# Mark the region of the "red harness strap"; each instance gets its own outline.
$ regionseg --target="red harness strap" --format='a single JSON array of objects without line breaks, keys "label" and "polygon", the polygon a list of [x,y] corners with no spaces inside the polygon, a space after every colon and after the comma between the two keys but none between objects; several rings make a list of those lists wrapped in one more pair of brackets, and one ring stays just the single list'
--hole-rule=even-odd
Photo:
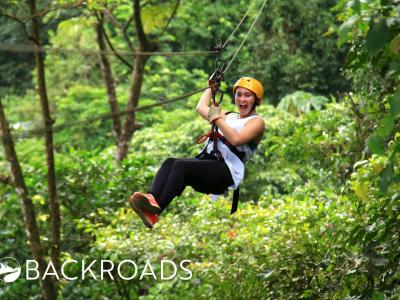
[{"label": "red harness strap", "polygon": [[217,131],[214,132],[210,131],[200,136],[196,139],[196,143],[199,144],[200,144],[206,141],[208,137],[212,141],[221,140],[231,151],[232,152],[243,162],[243,161],[245,154],[245,153],[240,151],[234,146],[222,135]]},{"label": "red harness strap", "polygon": [[[200,144],[204,142],[209,138],[211,138],[212,141],[214,141],[223,137],[218,131],[214,132],[210,131],[204,134],[203,134],[196,139],[196,143],[199,144]],[[229,143],[228,141],[225,142]]]}]

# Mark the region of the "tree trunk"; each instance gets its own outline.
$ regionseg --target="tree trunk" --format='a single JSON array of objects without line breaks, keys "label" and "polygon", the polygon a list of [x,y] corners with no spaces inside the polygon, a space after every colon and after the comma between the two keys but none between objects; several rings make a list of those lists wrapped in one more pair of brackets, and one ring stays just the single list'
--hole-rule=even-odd
[{"label": "tree trunk", "polygon": [[128,155],[129,144],[134,132],[135,128],[136,115],[133,111],[137,106],[139,101],[144,72],[144,68],[148,58],[147,56],[142,56],[138,55],[140,56],[136,56],[134,68],[132,75],[132,80],[128,102],[126,109],[126,116],[121,138],[118,144],[117,157],[117,161],[122,161]]},{"label": "tree trunk", "polygon": [[100,22],[96,25],[97,41],[100,51],[100,59],[103,78],[106,86],[108,96],[108,100],[111,112],[114,116],[112,119],[113,124],[113,128],[116,139],[116,144],[118,145],[120,140],[121,134],[121,121],[119,116],[120,112],[115,89],[115,83],[111,69],[110,63],[105,53],[107,49],[105,43],[102,24]]},{"label": "tree trunk", "polygon": [[[139,101],[144,72],[145,65],[149,57],[150,56],[136,55],[134,68],[132,72],[132,79],[127,107],[126,108],[126,116],[124,125],[117,151],[117,161],[122,161],[128,155],[129,144],[136,127],[135,125],[136,117],[134,110],[137,106]],[[140,45],[138,51],[152,52],[156,50],[158,46],[157,43],[150,41],[147,37],[144,31],[141,17],[140,0],[133,0],[134,24],[135,22],[136,35]]]},{"label": "tree trunk", "polygon": [[[0,97],[0,126],[5,153],[6,158],[10,165],[12,183],[17,193],[20,197],[22,203],[24,222],[28,241],[33,257],[39,263],[39,268],[40,278],[42,278],[46,269],[46,265],[43,256],[43,252],[40,240],[40,236],[37,224],[35,211],[32,201],[29,197],[22,172],[15,149],[11,134],[4,112],[4,111]],[[50,277],[47,277],[43,280],[40,279],[40,283],[44,299],[52,300],[57,298],[57,291],[55,286]]]},{"label": "tree trunk", "polygon": [[[34,17],[32,18],[31,31],[32,37],[35,41],[35,48],[36,46],[35,56],[37,72],[38,85],[42,115],[45,128],[45,142],[47,162],[47,174],[50,203],[50,209],[52,237],[51,259],[57,272],[60,270],[60,233],[61,221],[59,205],[57,199],[56,181],[54,160],[53,137],[52,127],[53,121],[50,114],[45,79],[45,71],[43,55],[38,49],[41,45],[39,33],[39,26],[38,17]],[[30,14],[33,16],[37,16],[36,5],[36,0],[29,0]]]}]

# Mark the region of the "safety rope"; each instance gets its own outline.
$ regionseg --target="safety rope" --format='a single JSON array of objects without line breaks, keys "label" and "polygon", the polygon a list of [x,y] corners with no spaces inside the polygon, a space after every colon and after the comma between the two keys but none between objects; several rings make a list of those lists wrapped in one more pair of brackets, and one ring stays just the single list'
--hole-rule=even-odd
[{"label": "safety rope", "polygon": [[267,2],[267,0],[264,0],[264,1],[257,14],[251,26],[245,36],[241,43],[235,52],[232,58],[229,62],[225,69],[224,68],[224,73],[227,71],[236,57],[247,38],[254,27],[257,21],[261,14],[261,13],[265,6]]},{"label": "safety rope", "polygon": [[254,0],[250,5],[240,21],[230,35],[222,46],[222,48],[226,48],[226,47],[228,43],[236,32],[243,22],[247,17],[251,9],[257,0]]},{"label": "safety rope", "polygon": [[[73,122],[65,122],[64,124],[56,125],[52,126],[53,132],[57,132],[66,128],[85,124],[90,123],[101,120],[109,119],[113,118],[117,116],[121,116],[127,113],[132,113],[138,111],[143,111],[154,107],[163,105],[184,99],[185,98],[203,91],[210,87],[205,87],[170,99],[164,100],[161,99],[158,103],[153,104],[135,108],[130,110],[121,111],[120,113],[116,114],[110,113],[97,116],[98,117],[89,118],[85,120]],[[222,73],[225,73],[233,62],[248,36],[254,27],[262,11],[266,4],[267,0],[264,1],[257,14],[251,26],[247,32],[244,38],[226,67],[225,66],[225,62],[222,62],[221,66],[225,67]],[[35,129],[25,131],[17,134],[16,136],[20,138],[27,138],[39,135],[41,135],[45,132],[45,128],[40,127]],[[235,33],[239,27],[247,16],[251,8],[255,2],[254,1],[244,15],[234,30]],[[222,46],[227,45],[233,34],[231,34]],[[204,51],[201,53],[208,52],[217,53],[221,53],[222,49],[215,51]],[[0,132],[0,138],[2,135]]]},{"label": "safety rope", "polygon": [[66,54],[67,53],[78,53],[84,55],[100,55],[98,54],[111,55],[136,56],[178,56],[201,55],[206,55],[215,54],[220,52],[216,50],[208,51],[198,51],[164,52],[158,51],[160,52],[136,51],[133,52],[117,50],[115,54],[113,51],[103,51],[84,49],[55,48],[42,47],[36,48],[32,45],[26,44],[8,44],[0,43],[0,50],[10,52],[33,52],[38,51],[44,53],[49,53],[53,54],[60,53]]}]

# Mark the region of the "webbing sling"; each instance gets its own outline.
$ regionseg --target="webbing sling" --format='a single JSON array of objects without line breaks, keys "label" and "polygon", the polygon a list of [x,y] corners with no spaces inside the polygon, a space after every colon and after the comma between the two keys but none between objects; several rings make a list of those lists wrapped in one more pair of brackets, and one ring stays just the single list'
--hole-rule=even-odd
[{"label": "webbing sling", "polygon": [[240,186],[238,186],[234,191],[232,204],[231,209],[231,214],[235,213],[237,211],[239,199]]}]

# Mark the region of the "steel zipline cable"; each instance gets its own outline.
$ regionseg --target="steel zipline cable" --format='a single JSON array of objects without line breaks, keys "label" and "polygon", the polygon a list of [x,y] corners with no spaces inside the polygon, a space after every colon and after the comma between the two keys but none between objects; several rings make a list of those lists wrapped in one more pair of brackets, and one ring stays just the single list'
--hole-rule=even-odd
[{"label": "steel zipline cable", "polygon": [[231,39],[234,35],[243,22],[247,17],[250,11],[254,4],[255,4],[256,0],[254,0],[249,6],[246,12],[235,28],[229,36],[225,42],[222,46],[222,48],[226,48],[227,44],[229,43]]},{"label": "steel zipline cable", "polygon": [[252,24],[241,43],[235,52],[233,56],[224,70],[224,74],[227,71],[236,57],[241,48],[252,30],[253,29],[261,14],[261,13],[265,6],[267,2],[267,0],[264,0],[264,1],[259,10]]},{"label": "steel zipline cable", "polygon": [[[109,119],[121,116],[130,113],[147,110],[155,107],[178,101],[203,91],[209,87],[203,87],[205,88],[198,89],[191,92],[186,93],[179,96],[168,99],[162,99],[156,103],[138,107],[133,108],[135,109],[121,111],[118,113],[110,113],[99,115],[98,116],[79,121],[71,122],[66,122],[62,124],[58,125],[54,125],[52,128],[53,132],[59,131],[69,127],[77,126],[95,122],[96,121]],[[234,53],[228,64],[224,70],[225,73],[228,70],[250,33],[254,27],[260,15],[266,4],[267,0],[264,0],[263,4],[261,5],[254,20],[241,43]],[[28,138],[44,134],[46,129],[41,127],[42,128],[38,128],[24,131],[13,135],[19,138]],[[206,52],[210,53],[211,52],[216,53],[221,52],[228,43],[233,36],[234,32],[236,32],[247,16],[251,8],[256,1],[254,0],[238,24],[223,45],[221,50],[217,51],[199,51],[203,53]],[[0,136],[2,136],[1,132]]]},{"label": "steel zipline cable", "polygon": [[[208,51],[182,51],[178,52],[168,51],[163,52],[161,51],[155,51],[151,52],[147,51],[125,51],[121,50],[111,51],[102,51],[86,49],[79,49],[52,47],[37,47],[33,45],[29,44],[12,44],[0,43],[0,50],[10,52],[33,52],[38,51],[44,53],[55,54],[62,53],[60,54],[78,53],[84,55],[97,55],[101,54],[106,55],[137,56],[139,55],[148,56],[179,56],[202,55],[207,55],[219,53],[220,51],[216,50]],[[249,6],[246,12],[241,19],[229,36],[222,46],[222,49],[227,48],[226,47],[236,32],[247,17],[251,9],[255,5],[256,0],[254,0]]]},{"label": "steel zipline cable", "polygon": [[56,54],[60,53],[63,54],[76,53],[84,55],[97,55],[101,54],[108,55],[116,55],[116,54],[124,56],[140,56],[138,55],[147,56],[185,56],[206,55],[215,54],[220,52],[216,50],[210,51],[186,51],[176,52],[168,51],[164,52],[158,51],[153,52],[137,51],[131,52],[127,51],[117,50],[115,54],[113,51],[103,51],[86,49],[56,48],[38,47],[33,45],[27,44],[8,44],[0,43],[0,50],[10,52],[33,52],[38,51],[43,53]]}]

